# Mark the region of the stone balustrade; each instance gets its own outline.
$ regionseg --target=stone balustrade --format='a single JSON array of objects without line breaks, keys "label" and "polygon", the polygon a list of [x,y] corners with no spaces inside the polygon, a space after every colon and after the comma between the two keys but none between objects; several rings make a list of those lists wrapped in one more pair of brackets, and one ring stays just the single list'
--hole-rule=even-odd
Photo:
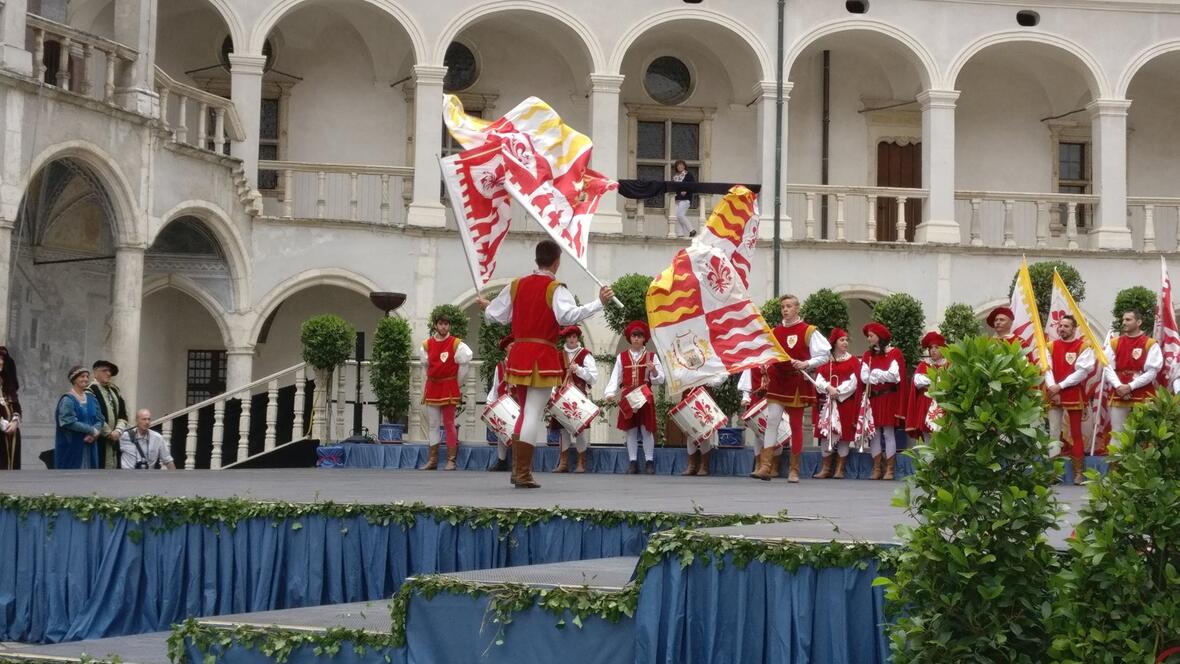
[{"label": "stone balustrade", "polygon": [[232,101],[175,80],[157,66],[155,72],[155,85],[160,101],[160,119],[169,132],[174,142],[191,146],[214,153],[228,155],[231,142],[245,141],[245,132]]},{"label": "stone balustrade", "polygon": [[139,58],[138,52],[122,44],[30,13],[27,17],[27,25],[33,36],[33,76],[48,85],[104,102],[111,105],[118,105],[117,97],[118,85],[128,67]]}]

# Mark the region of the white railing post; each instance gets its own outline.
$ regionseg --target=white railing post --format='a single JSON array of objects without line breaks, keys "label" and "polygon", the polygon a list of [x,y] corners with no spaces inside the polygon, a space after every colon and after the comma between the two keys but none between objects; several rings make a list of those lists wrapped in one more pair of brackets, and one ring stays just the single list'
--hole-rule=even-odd
[{"label": "white railing post", "polygon": [[322,219],[326,216],[326,172],[321,170],[317,172],[317,197],[316,210],[317,218]]},{"label": "white railing post", "polygon": [[836,208],[835,231],[836,241],[845,241],[845,207],[846,195],[841,193],[836,195],[836,200],[837,204]]},{"label": "white railing post", "polygon": [[970,246],[983,246],[981,231],[981,216],[982,199],[976,198],[970,199],[971,214],[970,225]]},{"label": "white railing post", "polygon": [[71,60],[72,41],[69,37],[65,37],[59,43],[59,59],[58,70],[56,76],[56,86],[64,90],[71,90],[71,76],[70,72]]},{"label": "white railing post", "polygon": [[907,238],[906,231],[907,227],[906,210],[907,197],[903,196],[898,196],[896,202],[897,206],[896,237],[896,242],[906,242]]},{"label": "white railing post", "polygon": [[196,463],[198,421],[198,412],[194,411],[188,414],[186,422],[187,422],[185,442],[186,466],[187,469],[196,469]]},{"label": "white railing post", "polygon": [[267,390],[266,425],[264,440],[264,450],[269,451],[275,448],[276,440],[276,430],[278,410],[278,379],[272,379],[268,384]]},{"label": "white railing post", "polygon": [[1015,200],[1009,199],[1003,201],[1004,211],[1003,234],[1003,247],[1016,247],[1014,231],[1014,214]]},{"label": "white railing post", "polygon": [[294,182],[293,178],[294,172],[290,169],[285,169],[283,172],[284,190],[282,195],[283,201],[283,217],[289,219],[293,218],[294,212]]},{"label": "white railing post", "polygon": [[187,143],[187,137],[188,133],[187,126],[187,99],[183,96],[178,94],[177,98],[178,112],[177,124],[175,134],[176,143]]},{"label": "white railing post", "polygon": [[114,102],[115,91],[115,82],[116,66],[118,58],[114,52],[110,51],[104,51],[106,58],[104,89],[104,96],[103,101],[109,104]]},{"label": "white railing post", "polygon": [[350,178],[350,220],[355,221],[358,219],[358,173],[354,172],[349,174]]},{"label": "white railing post", "polygon": [[1154,205],[1148,204],[1144,206],[1144,210],[1143,251],[1156,251],[1155,238]]},{"label": "white railing post", "polygon": [[391,224],[390,195],[390,177],[387,173],[380,176],[381,190],[380,215],[380,220],[382,224]]},{"label": "white railing post", "polygon": [[336,440],[341,440],[345,438],[345,423],[346,389],[346,368],[350,364],[347,362],[338,368],[336,377],[337,379],[334,421],[336,436]]},{"label": "white railing post", "polygon": [[1077,225],[1077,203],[1070,200],[1067,204],[1067,224],[1066,228],[1067,244],[1067,249],[1076,249],[1080,246],[1077,241],[1078,230]]},{"label": "white railing post", "polygon": [[44,80],[47,69],[45,62],[45,32],[43,29],[33,28],[34,40],[34,51],[33,55],[34,65],[34,76],[39,82]]},{"label": "white railing post", "polygon": [[175,140],[175,135],[168,117],[168,99],[170,95],[170,91],[167,86],[162,84],[157,86],[157,91],[159,99],[160,115],[160,121],[162,125],[167,131],[172,141]]},{"label": "white railing post", "polygon": [[407,436],[413,436],[419,434],[424,428],[422,421],[422,414],[420,400],[418,397],[422,394],[424,376],[423,378],[422,369],[419,362],[414,361],[411,366],[410,386],[411,402],[411,406],[408,421],[408,429]]},{"label": "white railing post", "polygon": [[217,108],[215,114],[215,150],[219,152],[228,152],[229,144],[225,129],[225,108]]},{"label": "white railing post", "polygon": [[93,89],[90,77],[92,66],[93,46],[87,42],[82,45],[82,52],[83,70],[81,80],[78,85],[79,91],[82,95],[90,96]]},{"label": "white railing post", "polygon": [[208,113],[208,107],[206,103],[202,102],[198,104],[198,141],[197,145],[202,149],[207,149],[208,133],[207,129]]},{"label": "white railing post", "polygon": [[867,196],[866,203],[867,209],[866,234],[865,241],[875,241],[877,238],[877,202],[878,198],[877,195],[871,194]]},{"label": "white railing post", "polygon": [[466,406],[466,411],[464,415],[465,425],[465,429],[469,432],[473,432],[477,424],[476,412],[479,410],[477,406],[478,400],[478,379],[481,372],[480,369],[481,363],[476,362],[472,362],[470,368],[467,373],[464,399]]},{"label": "white railing post", "polygon": [[[172,420],[167,420],[161,424],[161,433],[164,443],[165,448],[170,451],[171,449],[172,434],[173,428]],[[186,470],[191,469],[191,467],[186,463],[185,468]]]},{"label": "white railing post", "polygon": [[805,239],[813,241],[816,237],[816,225],[815,210],[816,194],[809,192],[805,194],[806,204],[805,229]]},{"label": "white railing post", "polygon": [[241,413],[239,421],[239,435],[236,462],[240,462],[249,457],[249,442],[251,423],[252,394],[248,390],[240,393],[239,398],[241,402]]},{"label": "white railing post", "polygon": [[1049,205],[1048,201],[1038,200],[1036,204],[1037,215],[1036,220],[1036,248],[1044,248],[1048,246],[1049,226]]},{"label": "white railing post", "polygon": [[305,437],[304,424],[305,396],[306,375],[304,369],[301,368],[296,371],[294,402],[294,412],[292,436],[292,440],[298,440]]},{"label": "white railing post", "polygon": [[210,469],[220,469],[222,464],[222,449],[224,441],[224,420],[225,400],[220,400],[214,404],[214,418],[212,430],[212,444],[210,465]]}]

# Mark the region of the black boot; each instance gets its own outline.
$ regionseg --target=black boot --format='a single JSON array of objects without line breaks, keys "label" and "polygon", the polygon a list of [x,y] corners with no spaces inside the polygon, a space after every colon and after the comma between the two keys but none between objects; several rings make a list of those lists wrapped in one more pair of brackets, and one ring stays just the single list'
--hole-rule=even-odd
[{"label": "black boot", "polygon": [[492,466],[488,468],[488,472],[504,472],[509,470],[509,464],[507,459],[497,459],[496,463]]},{"label": "black boot", "polygon": [[638,467],[636,461],[630,461],[626,474],[631,475],[638,474]]},{"label": "black boot", "polygon": [[654,475],[655,471],[654,462],[649,460],[645,464],[645,473],[650,475]]}]

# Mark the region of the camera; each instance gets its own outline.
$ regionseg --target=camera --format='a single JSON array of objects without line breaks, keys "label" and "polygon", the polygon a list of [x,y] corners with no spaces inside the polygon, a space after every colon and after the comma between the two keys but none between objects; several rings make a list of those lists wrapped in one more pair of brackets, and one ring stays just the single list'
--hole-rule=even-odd
[{"label": "camera", "polygon": [[137,469],[148,469],[149,465],[146,460],[140,460],[136,462],[134,468]]}]

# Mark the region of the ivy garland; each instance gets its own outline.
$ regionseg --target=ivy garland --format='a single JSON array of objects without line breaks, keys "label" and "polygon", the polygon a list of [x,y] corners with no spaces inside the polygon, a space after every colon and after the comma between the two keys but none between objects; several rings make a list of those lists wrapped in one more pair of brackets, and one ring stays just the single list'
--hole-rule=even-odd
[{"label": "ivy garland", "polygon": [[[317,657],[334,657],[348,643],[356,654],[363,657],[369,650],[386,651],[396,648],[391,634],[371,632],[360,629],[335,627],[324,630],[300,630],[273,626],[237,625],[230,627],[201,623],[192,617],[174,627],[167,641],[168,656],[171,662],[184,662],[186,646],[191,643],[204,657],[205,662],[215,662],[232,646],[261,653],[278,664],[285,663],[295,649],[310,646]],[[384,658],[386,662],[392,661],[390,654],[385,651]]]},{"label": "ivy garland", "polygon": [[[292,529],[302,529],[299,519],[311,516],[342,518],[364,517],[370,524],[385,526],[392,524],[410,528],[418,518],[429,518],[454,525],[462,524],[474,529],[487,527],[498,528],[500,537],[507,538],[515,527],[528,527],[553,520],[585,522],[602,527],[613,527],[622,524],[641,527],[650,532],[675,527],[708,527],[762,523],[785,519],[785,511],[776,516],[755,515],[655,512],[561,508],[501,508],[427,505],[420,502],[409,503],[363,504],[325,502],[261,502],[232,498],[203,498],[144,496],[122,499],[93,496],[22,495],[0,494],[0,509],[16,511],[23,519],[34,513],[46,515],[50,529],[58,513],[68,512],[81,521],[103,518],[112,521],[122,518],[137,524],[154,519],[153,532],[164,532],[188,525],[235,528],[240,522],[251,519],[293,520]],[[141,530],[130,530],[128,535],[136,540],[142,536]]]}]

